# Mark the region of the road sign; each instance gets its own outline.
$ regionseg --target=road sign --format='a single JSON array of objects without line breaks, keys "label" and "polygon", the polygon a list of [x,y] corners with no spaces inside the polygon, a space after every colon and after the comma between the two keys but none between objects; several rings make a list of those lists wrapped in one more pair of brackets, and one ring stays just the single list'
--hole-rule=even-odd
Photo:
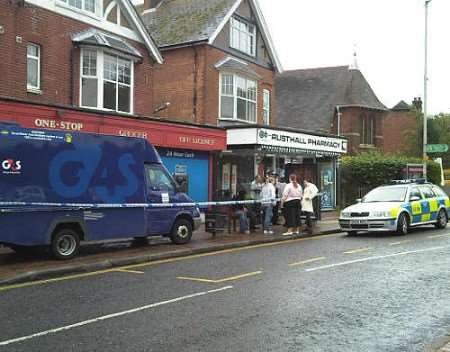
[{"label": "road sign", "polygon": [[427,148],[427,153],[444,153],[448,151],[449,150],[449,146],[446,144],[428,144],[426,150]]}]

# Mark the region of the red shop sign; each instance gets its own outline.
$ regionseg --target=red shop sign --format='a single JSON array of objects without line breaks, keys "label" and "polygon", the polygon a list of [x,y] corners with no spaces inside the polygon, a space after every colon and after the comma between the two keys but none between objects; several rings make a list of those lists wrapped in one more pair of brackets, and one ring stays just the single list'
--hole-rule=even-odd
[{"label": "red shop sign", "polygon": [[51,107],[12,102],[0,102],[0,121],[15,122],[24,127],[50,129],[77,132],[88,132],[133,137],[146,138],[155,146],[209,151],[226,149],[226,131],[218,129],[197,127],[193,126],[152,121],[148,121],[110,116],[72,110],[64,110]]}]

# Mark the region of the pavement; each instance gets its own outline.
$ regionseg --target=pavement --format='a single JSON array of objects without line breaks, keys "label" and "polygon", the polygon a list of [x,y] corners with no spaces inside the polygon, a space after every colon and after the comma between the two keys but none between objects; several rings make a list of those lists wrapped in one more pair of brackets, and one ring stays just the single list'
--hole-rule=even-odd
[{"label": "pavement", "polygon": [[[154,237],[149,239],[148,244],[136,245],[129,239],[96,243],[87,243],[82,246],[79,256],[69,261],[60,261],[51,259],[45,251],[28,254],[18,254],[5,247],[0,247],[0,286],[45,279],[66,275],[89,272],[127,265],[137,264],[159,260],[217,251],[259,244],[290,240],[294,236],[284,236],[280,235],[286,230],[283,226],[274,226],[274,235],[263,235],[261,228],[249,235],[236,233],[224,233],[213,236],[202,228],[195,232],[190,242],[184,245],[173,245],[168,238]],[[309,234],[303,233],[299,237],[309,237],[340,232],[336,212],[330,212],[323,215],[322,220],[315,223],[313,233]]]}]

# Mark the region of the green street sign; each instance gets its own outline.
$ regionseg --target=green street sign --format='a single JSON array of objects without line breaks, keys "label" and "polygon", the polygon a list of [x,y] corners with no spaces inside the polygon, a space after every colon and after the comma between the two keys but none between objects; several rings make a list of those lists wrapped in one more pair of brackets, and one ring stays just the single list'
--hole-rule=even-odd
[{"label": "green street sign", "polygon": [[448,151],[449,150],[449,146],[446,144],[428,144],[426,147],[427,153],[444,153]]}]

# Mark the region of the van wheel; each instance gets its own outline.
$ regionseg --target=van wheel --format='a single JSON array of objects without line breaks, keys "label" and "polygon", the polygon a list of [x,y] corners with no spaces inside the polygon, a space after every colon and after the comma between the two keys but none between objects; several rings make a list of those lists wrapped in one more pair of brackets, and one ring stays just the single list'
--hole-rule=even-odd
[{"label": "van wheel", "polygon": [[357,235],[357,231],[347,231],[347,236],[351,236],[349,237]]},{"label": "van wheel", "polygon": [[437,220],[435,226],[436,228],[441,229],[445,228],[447,225],[448,219],[446,211],[444,209],[440,209],[440,210],[437,216]]},{"label": "van wheel", "polygon": [[51,253],[56,259],[65,260],[70,259],[77,255],[79,251],[80,244],[80,240],[79,236],[77,232],[70,228],[63,228],[54,233],[52,238],[51,247]]},{"label": "van wheel", "polygon": [[184,244],[189,242],[192,236],[192,226],[191,222],[185,219],[177,219],[173,227],[172,232],[170,236],[171,241],[176,244]]},{"label": "van wheel", "polygon": [[409,224],[407,216],[403,213],[399,216],[397,224],[397,231],[396,233],[403,236],[408,234],[409,226]]}]

